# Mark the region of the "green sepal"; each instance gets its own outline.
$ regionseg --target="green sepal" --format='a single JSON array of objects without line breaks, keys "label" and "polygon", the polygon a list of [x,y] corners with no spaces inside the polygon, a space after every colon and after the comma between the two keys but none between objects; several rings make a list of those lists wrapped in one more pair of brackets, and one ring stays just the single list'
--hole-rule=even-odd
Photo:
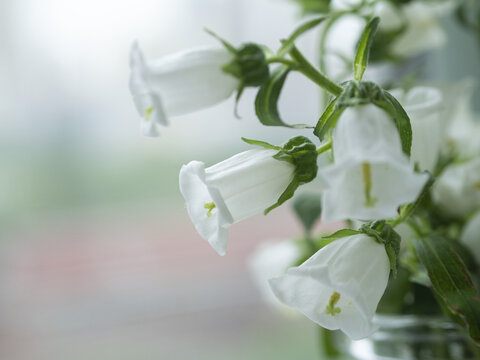
[{"label": "green sepal", "polygon": [[267,59],[270,50],[264,46],[252,43],[246,43],[237,48],[214,32],[208,29],[205,29],[206,32],[218,40],[233,56],[233,60],[230,62],[222,66],[222,71],[236,77],[240,82],[235,101],[235,116],[238,117],[237,112],[237,106],[245,88],[246,87],[258,87],[265,83],[270,77],[269,65]]},{"label": "green sepal", "polygon": [[260,86],[269,79],[269,68],[263,47],[257,44],[251,43],[242,44],[238,49],[235,49],[234,58],[230,63],[226,64],[222,67],[223,71],[232,75],[241,81],[241,88],[248,87],[255,87]]},{"label": "green sepal", "polygon": [[399,259],[401,237],[389,224],[384,221],[375,221],[363,225],[360,229],[361,232],[373,238],[378,242],[384,245],[389,261],[392,272],[393,277],[396,278]]},{"label": "green sepal", "polygon": [[255,103],[255,109],[257,117],[262,124],[266,126],[282,126],[292,128],[304,128],[307,126],[303,124],[288,125],[281,118],[278,109],[278,101],[287,76],[291,70],[291,67],[282,65],[277,68],[271,75],[267,82],[264,83],[260,88],[256,96]]},{"label": "green sepal", "polygon": [[279,66],[271,75],[270,79],[260,87],[255,100],[255,109],[257,117],[263,125],[270,126],[287,126],[280,117],[278,110],[277,103],[286,78],[291,69],[286,66]]},{"label": "green sepal", "polygon": [[326,236],[322,236],[322,239],[334,240],[345,237],[361,234],[362,232],[357,230],[349,229],[341,229],[332,234]]},{"label": "green sepal", "polygon": [[318,194],[308,193],[304,193],[295,197],[293,204],[293,209],[298,218],[301,222],[303,226],[306,233],[310,235],[313,226],[320,216],[321,214],[321,196]]},{"label": "green sepal", "polygon": [[412,130],[411,126],[410,119],[406,112],[396,98],[385,90],[383,90],[384,99],[379,98],[374,104],[382,108],[390,114],[394,121],[398,130],[400,137],[403,151],[406,155],[410,156],[412,143]]},{"label": "green sepal", "polygon": [[442,299],[444,304],[454,318],[460,318],[468,330],[471,338],[476,342],[480,344],[480,299],[467,268],[448,240],[438,234],[432,232],[424,237],[415,239],[414,244],[418,257],[426,269],[435,293]]},{"label": "green sepal", "polygon": [[282,148],[278,146],[272,145],[266,142],[258,140],[249,139],[242,137],[241,136],[242,141],[246,142],[246,143],[251,145],[260,146],[266,149],[279,150],[283,149]]},{"label": "green sepal", "polygon": [[325,135],[335,127],[338,119],[345,108],[350,107],[369,104],[373,104],[383,109],[390,115],[396,126],[401,139],[402,149],[405,154],[410,156],[412,140],[412,131],[409,117],[401,105],[392,95],[375,83],[367,81],[349,81],[343,84],[343,92],[335,99],[331,101],[317,123],[314,132],[322,141]]},{"label": "green sepal", "polygon": [[281,40],[282,44],[276,55],[279,57],[281,57],[289,53],[293,46],[297,38],[306,32],[312,29],[324,21],[327,18],[323,16],[321,17],[317,17],[301,24],[294,30],[290,36],[286,39]]},{"label": "green sepal", "polygon": [[224,39],[213,31],[207,28],[204,28],[205,31],[210,35],[219,41],[228,51],[234,55],[236,53],[236,49],[231,43]]},{"label": "green sepal", "polygon": [[338,98],[336,98],[331,101],[318,121],[313,132],[322,142],[327,133],[336,126],[337,121],[344,109],[344,107],[337,107],[337,102]]},{"label": "green sepal", "polygon": [[316,150],[316,146],[307,138],[303,136],[297,136],[289,140],[278,153],[273,156],[276,159],[280,161],[287,161],[295,166],[294,175],[292,180],[285,190],[280,196],[276,203],[271,206],[264,211],[265,215],[282,204],[286,201],[293,197],[294,193],[298,187],[315,179],[318,170],[317,159],[318,155]]},{"label": "green sepal", "polygon": [[367,67],[369,58],[370,52],[378,25],[380,21],[379,17],[375,17],[369,21],[365,27],[359,41],[354,62],[354,78],[358,81],[362,80],[365,71]]}]

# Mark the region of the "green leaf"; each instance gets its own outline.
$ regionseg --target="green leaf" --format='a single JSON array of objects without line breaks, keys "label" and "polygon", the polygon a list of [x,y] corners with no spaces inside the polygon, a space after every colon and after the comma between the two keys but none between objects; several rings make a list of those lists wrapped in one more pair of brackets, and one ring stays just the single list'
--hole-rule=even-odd
[{"label": "green leaf", "polygon": [[293,208],[297,216],[300,220],[304,228],[306,233],[309,234],[313,226],[320,216],[321,214],[321,196],[318,194],[308,193],[304,193],[297,196],[294,200],[293,204]]},{"label": "green leaf", "polygon": [[284,123],[280,117],[277,104],[285,81],[288,74],[291,69],[286,66],[281,66],[274,71],[269,80],[260,87],[255,100],[255,108],[257,117],[263,125],[270,126],[283,126],[290,127],[285,123]]},{"label": "green leaf", "polygon": [[472,339],[480,344],[480,300],[469,273],[465,265],[450,243],[450,241],[435,233],[432,233],[423,238],[418,238],[414,240],[414,245],[418,256],[420,260],[426,268],[434,290],[443,301],[445,305],[453,315],[462,319],[466,326]]},{"label": "green leaf", "polygon": [[322,142],[327,132],[335,127],[337,121],[343,110],[344,109],[339,109],[336,105],[338,98],[336,98],[331,101],[318,121],[313,132]]},{"label": "green leaf", "polygon": [[293,0],[296,2],[301,6],[303,14],[329,13],[331,0]]},{"label": "green leaf", "polygon": [[410,157],[412,141],[412,130],[410,120],[407,114],[401,105],[396,98],[389,93],[383,89],[383,95],[385,96],[385,100],[380,99],[373,102],[377,105],[382,108],[390,114],[394,121],[398,130],[401,140],[403,152]]},{"label": "green leaf", "polygon": [[303,23],[303,24],[299,25],[287,39],[282,40],[282,44],[281,48],[277,51],[277,56],[281,57],[287,54],[292,48],[297,38],[304,33],[312,29],[324,21],[327,18],[323,16],[322,17],[318,17]]},{"label": "green leaf", "polygon": [[281,150],[282,148],[278,146],[272,145],[266,142],[258,140],[249,139],[242,137],[241,136],[242,141],[246,142],[246,143],[251,145],[260,146],[266,149]]},{"label": "green leaf", "polygon": [[364,29],[358,44],[357,50],[354,62],[354,76],[355,80],[360,81],[367,67],[370,51],[377,28],[380,21],[379,17],[375,17],[369,21]]}]

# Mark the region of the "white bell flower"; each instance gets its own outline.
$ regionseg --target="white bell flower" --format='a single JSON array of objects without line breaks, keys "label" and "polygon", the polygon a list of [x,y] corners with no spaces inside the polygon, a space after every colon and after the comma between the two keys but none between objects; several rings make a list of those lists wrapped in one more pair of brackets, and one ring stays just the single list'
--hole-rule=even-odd
[{"label": "white bell flower", "polygon": [[238,222],[263,211],[277,201],[294,177],[295,166],[289,162],[277,160],[272,157],[279,151],[266,149],[254,149],[243,152],[210,167],[206,168],[202,162],[193,161],[181,167],[179,180],[180,190],[185,199],[188,213],[198,233],[222,256],[226,253],[228,237],[227,227],[232,224]]},{"label": "white bell flower", "polygon": [[321,170],[321,174],[330,187],[323,194],[322,218],[325,222],[329,221],[350,219],[363,220],[370,220],[391,218],[396,216],[398,207],[403,204],[413,202],[419,195],[428,178],[428,174],[419,174],[414,172],[407,156],[403,153],[399,134],[393,121],[387,113],[378,107],[369,104],[348,108],[343,112],[333,133],[333,142],[334,164]]},{"label": "white bell flower", "polygon": [[130,90],[137,109],[143,119],[141,127],[142,133],[147,136],[159,136],[157,125],[168,126],[168,117],[185,114],[211,106],[229,97],[240,84],[239,79],[221,70],[222,66],[232,61],[233,56],[226,48],[197,48],[163,57],[154,61],[149,62],[145,61],[144,57],[137,43],[133,43],[130,55]]},{"label": "white bell flower", "polygon": [[474,160],[452,165],[448,167],[436,180],[432,189],[433,200],[445,213],[455,217],[462,217],[470,213],[480,209],[480,157]]},{"label": "white bell flower", "polygon": [[444,138],[445,128],[442,123],[443,119],[443,96],[440,90],[432,87],[426,87],[421,86],[413,88],[406,93],[399,89],[390,92],[402,105],[410,118],[412,130],[412,136],[411,159],[412,163],[418,163],[421,170],[426,170],[433,172],[441,150],[442,142]]},{"label": "white bell flower", "polygon": [[290,268],[285,275],[270,280],[270,284],[274,293],[283,303],[298,310],[314,322],[329,330],[341,330],[353,340],[357,340],[368,336],[376,330],[372,322],[377,306],[386,288],[390,271],[390,263],[383,244],[364,234],[359,234],[336,240],[323,248],[298,267]]},{"label": "white bell flower", "polygon": [[461,242],[470,250],[476,261],[480,266],[480,236],[479,238],[480,230],[480,212],[474,215],[467,223],[464,228],[460,238]]},{"label": "white bell flower", "polygon": [[389,31],[397,29],[401,26],[401,19],[404,18],[407,22],[407,27],[405,32],[396,39],[392,46],[392,52],[396,55],[404,57],[414,56],[423,52],[440,48],[446,44],[447,40],[446,34],[439,20],[439,16],[446,11],[448,11],[449,7],[435,4],[428,4],[416,1],[405,5],[398,9],[388,2],[383,1],[377,3],[375,14],[381,17],[379,28],[380,30]]},{"label": "white bell flower", "polygon": [[283,275],[287,270],[298,262],[302,254],[300,246],[294,241],[289,239],[278,241],[271,241],[263,242],[256,248],[254,252],[249,258],[247,263],[250,275],[262,298],[268,305],[271,305],[277,309],[284,311],[286,309],[293,311],[278,300],[273,293],[268,283],[271,278],[277,277]]}]

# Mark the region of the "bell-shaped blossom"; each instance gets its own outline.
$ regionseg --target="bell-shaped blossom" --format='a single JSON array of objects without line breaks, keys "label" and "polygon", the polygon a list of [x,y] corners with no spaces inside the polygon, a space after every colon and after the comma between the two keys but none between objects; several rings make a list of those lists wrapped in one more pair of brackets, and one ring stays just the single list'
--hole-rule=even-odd
[{"label": "bell-shaped blossom", "polygon": [[414,172],[407,156],[403,153],[400,138],[396,127],[393,121],[385,111],[371,104],[346,108],[341,116],[333,134],[333,142],[334,164],[321,170],[321,174],[330,187],[323,193],[322,220],[327,221],[351,219],[364,220],[384,219],[396,216],[398,207],[403,204],[412,202],[417,198],[428,178],[428,174],[419,174]]},{"label": "bell-shaped blossom", "polygon": [[262,242],[255,250],[253,254],[249,257],[247,265],[252,279],[258,290],[263,300],[269,305],[271,305],[278,309],[283,310],[287,309],[293,311],[281,303],[274,295],[269,285],[268,281],[272,278],[283,275],[289,268],[297,264],[302,255],[301,246],[294,241],[289,239],[279,241],[272,241]]},{"label": "bell-shaped blossom", "polygon": [[442,104],[443,98],[441,91],[432,87],[415,87],[407,92],[400,90],[395,90],[391,92],[403,106],[411,121],[412,133],[411,162],[418,163],[421,170],[426,170],[433,172],[439,156],[444,137],[445,129],[442,123],[443,119],[443,108]]},{"label": "bell-shaped blossom", "polygon": [[323,248],[298,267],[290,268],[285,275],[270,280],[270,284],[275,295],[285,304],[298,310],[314,322],[329,330],[341,330],[352,339],[356,340],[366,337],[376,330],[372,322],[377,306],[386,288],[390,270],[390,263],[384,246],[365,234],[359,234],[336,240]]},{"label": "bell-shaped blossom", "polygon": [[232,61],[233,56],[226,48],[198,48],[166,56],[150,62],[146,61],[137,43],[133,44],[131,51],[130,60],[131,73],[130,78],[130,90],[137,109],[143,119],[141,127],[142,133],[147,136],[158,136],[158,130],[157,125],[168,125],[168,117],[185,114],[211,106],[229,97],[240,84],[238,79],[222,70],[222,66]]},{"label": "bell-shaped blossom", "polygon": [[197,231],[221,256],[226,253],[228,237],[227,227],[232,224],[243,220],[264,210],[275,203],[293,179],[295,170],[295,166],[289,162],[277,160],[272,157],[279,151],[266,149],[255,149],[243,152],[210,167],[206,168],[203,162],[193,161],[181,167],[179,180],[180,190],[185,199],[188,213]]},{"label": "bell-shaped blossom", "polygon": [[475,259],[478,265],[480,265],[480,235],[479,237],[480,231],[480,212],[474,215],[467,223],[464,228],[462,232],[460,240],[471,252]]},{"label": "bell-shaped blossom", "polygon": [[432,194],[434,202],[448,215],[459,218],[480,209],[480,157],[473,160],[452,165],[446,168],[444,172],[437,178],[432,189]]},{"label": "bell-shaped blossom", "polygon": [[414,56],[423,52],[440,48],[446,44],[447,40],[446,34],[439,20],[440,16],[451,8],[448,6],[435,4],[431,4],[417,1],[406,4],[400,7],[394,5],[387,1],[382,1],[377,3],[375,14],[381,17],[381,21],[379,25],[379,30],[388,32],[398,29],[402,26],[403,18],[406,22],[406,29],[394,42],[391,47],[392,53],[402,57],[409,57]]}]

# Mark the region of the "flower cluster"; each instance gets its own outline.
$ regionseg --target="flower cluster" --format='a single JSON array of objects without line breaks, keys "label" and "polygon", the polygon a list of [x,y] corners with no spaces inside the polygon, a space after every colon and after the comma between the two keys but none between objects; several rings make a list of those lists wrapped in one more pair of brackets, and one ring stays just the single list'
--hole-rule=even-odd
[{"label": "flower cluster", "polygon": [[[150,62],[146,62],[137,44],[132,46],[130,88],[137,109],[142,118],[141,132],[149,136],[158,136],[158,125],[168,125],[167,118],[213,105],[227,98],[237,91],[237,101],[246,86],[258,88],[255,104],[256,114],[262,125],[312,129],[315,141],[303,136],[294,136],[281,145],[274,145],[258,140],[243,139],[251,148],[209,167],[200,161],[191,161],[180,169],[179,184],[191,220],[198,233],[220,255],[226,255],[229,227],[258,213],[266,214],[293,198],[297,200],[296,211],[305,228],[304,247],[282,245],[273,257],[259,255],[253,263],[256,272],[269,274],[271,291],[282,303],[297,310],[316,323],[329,330],[341,330],[352,339],[360,339],[370,335],[376,328],[373,319],[382,298],[398,274],[406,274],[403,298],[415,296],[416,286],[422,286],[437,294],[431,298],[455,317],[461,317],[475,340],[479,318],[465,311],[480,304],[470,276],[477,271],[480,260],[480,244],[476,235],[480,229],[480,160],[477,140],[471,134],[480,132],[464,94],[472,86],[462,85],[456,95],[448,89],[425,86],[389,88],[363,78],[370,56],[387,48],[382,43],[387,33],[394,33],[387,53],[409,57],[423,47],[421,40],[435,47],[444,42],[430,14],[419,10],[417,2],[387,0],[354,2],[318,1],[318,12],[333,11],[333,15],[314,18],[302,24],[274,51],[253,43],[235,46],[214,34],[221,44],[218,48],[194,49]],[[353,79],[338,84],[309,62],[296,45],[296,38],[326,21],[325,32],[340,15],[353,14],[364,16],[363,7],[393,18],[380,27],[378,17],[372,17],[362,29],[352,63]],[[281,117],[277,105],[289,72],[298,71],[329,94],[327,103],[315,126],[286,123]],[[294,196],[297,190],[318,177],[328,186],[319,190],[321,198]],[[318,217],[324,222],[340,221],[345,227],[332,234],[312,235],[312,228]],[[422,27],[423,40],[416,37]],[[397,12],[415,15],[398,16]]]}]

